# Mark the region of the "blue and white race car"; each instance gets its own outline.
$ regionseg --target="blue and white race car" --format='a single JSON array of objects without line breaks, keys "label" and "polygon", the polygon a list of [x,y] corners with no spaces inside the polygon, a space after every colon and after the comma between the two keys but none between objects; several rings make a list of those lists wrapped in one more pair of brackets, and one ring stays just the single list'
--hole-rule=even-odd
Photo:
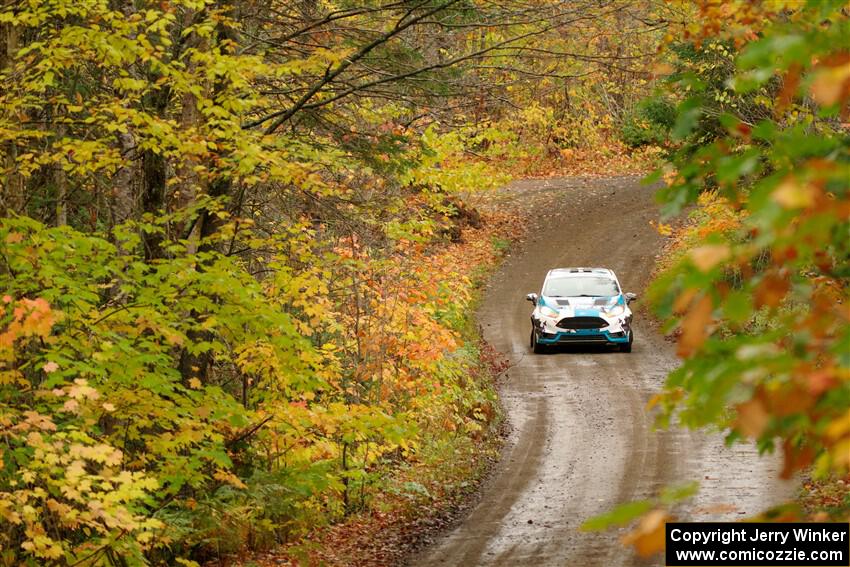
[{"label": "blue and white race car", "polygon": [[544,352],[546,346],[560,344],[596,344],[617,345],[622,352],[631,352],[634,335],[631,327],[632,313],[628,304],[638,297],[633,293],[623,293],[616,275],[608,268],[559,268],[550,270],[547,274],[540,295],[532,292],[525,297],[535,305],[531,318],[532,327],[530,342],[534,353]]}]

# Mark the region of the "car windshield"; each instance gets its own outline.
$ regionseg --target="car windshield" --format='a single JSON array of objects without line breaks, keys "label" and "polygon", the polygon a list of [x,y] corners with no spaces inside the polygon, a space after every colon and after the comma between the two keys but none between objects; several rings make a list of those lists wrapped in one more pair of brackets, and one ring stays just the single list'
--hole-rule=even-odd
[{"label": "car windshield", "polygon": [[593,297],[602,296],[612,296],[620,294],[616,281],[607,277],[593,277],[583,276],[581,277],[565,277],[549,279],[546,283],[543,291],[543,295],[553,297],[568,297],[589,296]]}]

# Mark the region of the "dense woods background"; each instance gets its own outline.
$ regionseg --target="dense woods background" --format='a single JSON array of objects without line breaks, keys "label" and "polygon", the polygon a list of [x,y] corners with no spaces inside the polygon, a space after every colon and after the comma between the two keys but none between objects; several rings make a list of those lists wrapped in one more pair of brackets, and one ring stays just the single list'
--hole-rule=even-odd
[{"label": "dense woods background", "polygon": [[[6,564],[118,565],[187,564],[237,551],[273,546],[369,506],[401,469],[420,464],[443,466],[487,435],[499,414],[490,375],[469,319],[475,284],[504,246],[463,200],[515,176],[551,170],[591,154],[591,165],[629,159],[624,148],[669,159],[662,196],[673,211],[700,198],[721,210],[662,276],[654,300],[662,315],[681,322],[680,352],[686,359],[661,404],[693,424],[716,423],[768,445],[781,438],[789,473],[815,461],[821,471],[845,470],[850,463],[848,287],[847,102],[850,91],[847,13],[841,2],[740,4],[606,1],[421,0],[395,2],[26,0],[0,6],[0,243],[0,390],[3,470],[0,476],[0,559]],[[401,489],[413,499],[426,488],[411,480]]]},{"label": "dense woods background", "polygon": [[[473,2],[456,0],[387,2],[37,1],[5,3],[0,13],[3,248],[3,406],[2,549],[6,563],[126,564],[183,562],[274,545],[369,505],[372,495],[387,489],[386,475],[406,463],[449,456],[482,435],[498,413],[489,376],[480,366],[474,329],[469,322],[471,281],[498,253],[489,239],[461,254],[447,244],[460,238],[460,226],[481,221],[459,201],[459,195],[496,186],[512,173],[561,156],[560,150],[604,142],[616,116],[626,113],[646,89],[646,64],[663,23],[649,5],[618,2]],[[413,481],[401,487],[414,495],[425,488]]]}]

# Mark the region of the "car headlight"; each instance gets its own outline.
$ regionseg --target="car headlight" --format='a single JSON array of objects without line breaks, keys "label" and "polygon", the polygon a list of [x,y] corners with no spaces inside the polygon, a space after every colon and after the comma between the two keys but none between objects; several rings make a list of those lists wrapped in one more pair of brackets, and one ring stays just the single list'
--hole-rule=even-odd
[{"label": "car headlight", "polygon": [[615,316],[623,314],[625,311],[625,306],[622,304],[615,304],[605,310],[606,314],[610,316]]},{"label": "car headlight", "polygon": [[556,310],[547,306],[541,306],[539,309],[539,313],[543,316],[551,318],[556,318],[560,316],[560,313]]}]

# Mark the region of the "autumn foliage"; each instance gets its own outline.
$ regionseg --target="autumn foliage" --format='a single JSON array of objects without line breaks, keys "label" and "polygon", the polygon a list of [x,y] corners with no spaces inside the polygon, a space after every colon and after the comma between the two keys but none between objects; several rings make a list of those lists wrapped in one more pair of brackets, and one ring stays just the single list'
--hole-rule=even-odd
[{"label": "autumn foliage", "polygon": [[[784,464],[781,474],[786,479],[804,470],[821,479],[845,477],[850,466],[850,274],[850,164],[846,123],[850,112],[850,63],[847,40],[850,22],[841,2],[739,4],[735,11],[726,3],[701,2],[695,23],[684,30],[687,43],[676,47],[668,79],[675,91],[689,93],[679,104],[671,160],[657,175],[667,182],[658,196],[671,213],[694,203],[689,223],[674,232],[672,249],[650,292],[650,300],[674,337],[684,364],[670,375],[663,394],[654,399],[666,424],[674,417],[686,426],[718,425],[727,432],[729,441],[754,440],[762,450],[782,452]],[[809,517],[846,519],[847,505],[812,507],[810,498],[805,510],[794,504],[766,513],[767,518],[803,519]],[[660,543],[642,551],[655,552],[664,545]],[[635,542],[647,542],[636,533]]]},{"label": "autumn foliage", "polygon": [[[498,416],[490,373],[482,371],[478,342],[470,322],[475,282],[498,258],[501,234],[475,216],[463,198],[498,187],[513,175],[599,169],[609,160],[630,168],[623,124],[630,124],[631,141],[665,143],[666,129],[653,130],[638,100],[649,93],[657,74],[648,67],[666,27],[687,11],[674,4],[547,0],[543,2],[428,0],[417,3],[176,0],[172,1],[30,0],[4,4],[0,10],[0,421],[4,437],[0,483],[0,563],[8,565],[188,565],[242,550],[272,547],[363,510],[401,467],[426,460],[449,467],[454,448],[474,443],[491,430]],[[779,194],[804,207],[834,203],[816,177]],[[783,300],[771,283],[760,293],[766,302]],[[642,155],[651,161],[661,151],[650,147]]]}]

